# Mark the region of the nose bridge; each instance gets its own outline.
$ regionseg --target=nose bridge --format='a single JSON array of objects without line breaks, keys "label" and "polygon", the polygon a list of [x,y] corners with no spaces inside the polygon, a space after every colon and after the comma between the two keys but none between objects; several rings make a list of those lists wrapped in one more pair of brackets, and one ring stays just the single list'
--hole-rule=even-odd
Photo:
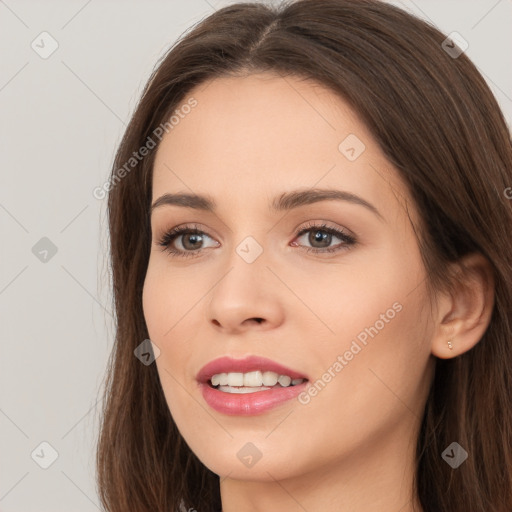
[{"label": "nose bridge", "polygon": [[[235,247],[235,253],[248,265],[252,265],[259,259],[261,265],[261,257],[265,251],[263,245],[263,241],[259,242],[255,237],[251,235],[246,235]],[[260,241],[262,237],[260,234]]]},{"label": "nose bridge", "polygon": [[280,309],[276,301],[276,297],[269,285],[269,281],[272,277],[272,273],[266,268],[268,263],[267,253],[263,246],[254,236],[245,234],[239,235],[233,232],[233,241],[238,236],[239,242],[234,242],[231,250],[224,261],[222,276],[212,290],[207,313],[209,320],[226,328],[236,329],[246,320],[255,318],[270,320]]},{"label": "nose bridge", "polygon": [[[226,259],[226,266],[230,271],[225,277],[229,288],[235,288],[230,292],[234,293],[237,288],[237,282],[243,292],[254,296],[260,293],[259,287],[267,281],[267,277],[265,274],[269,272],[266,268],[267,261],[267,253],[263,246],[253,235],[243,235],[238,237],[241,241],[233,243],[232,249]],[[250,289],[243,289],[247,287]]]},{"label": "nose bridge", "polygon": [[[248,198],[246,202],[242,204],[236,200],[237,204],[231,203],[232,212],[239,212],[234,223],[232,224],[229,235],[230,240],[227,245],[231,249],[227,257],[229,268],[233,266],[238,267],[242,262],[246,265],[249,272],[254,268],[263,271],[264,266],[261,262],[267,260],[267,252],[269,240],[268,229],[261,217],[261,204],[255,203]],[[241,265],[243,269],[245,265]]]}]

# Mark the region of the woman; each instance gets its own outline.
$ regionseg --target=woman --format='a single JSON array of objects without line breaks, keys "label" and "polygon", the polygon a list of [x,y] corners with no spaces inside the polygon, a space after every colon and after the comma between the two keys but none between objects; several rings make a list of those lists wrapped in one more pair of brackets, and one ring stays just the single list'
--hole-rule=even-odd
[{"label": "woman", "polygon": [[150,79],[118,150],[109,186],[109,215],[113,279],[118,326],[105,395],[104,416],[98,448],[98,485],[107,511],[253,511],[512,511],[512,240],[512,147],[505,120],[485,81],[455,42],[424,22],[395,7],[373,0],[298,0],[274,8],[258,4],[231,4],[205,19],[170,50]]}]

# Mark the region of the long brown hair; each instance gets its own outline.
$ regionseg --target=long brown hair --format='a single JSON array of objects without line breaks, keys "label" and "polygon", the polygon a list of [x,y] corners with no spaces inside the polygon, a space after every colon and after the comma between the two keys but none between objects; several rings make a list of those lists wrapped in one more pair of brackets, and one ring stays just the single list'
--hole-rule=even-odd
[{"label": "long brown hair", "polygon": [[[438,359],[417,443],[415,489],[425,512],[512,511],[512,204],[512,152],[510,134],[500,108],[481,75],[463,52],[458,58],[441,46],[446,36],[430,25],[391,5],[375,0],[301,0],[272,7],[259,3],[241,3],[224,7],[196,25],[171,48],[152,73],[116,154],[109,185],[108,208],[112,278],[117,326],[115,345],[109,361],[97,454],[97,480],[101,501],[108,512],[171,512],[193,508],[201,512],[220,509],[219,477],[201,463],[182,438],[170,414],[154,364],[145,366],[134,355],[134,348],[149,337],[142,310],[142,291],[152,241],[149,215],[155,147],[127,171],[126,163],[171,116],[194,86],[216,77],[264,71],[307,78],[328,87],[351,105],[404,180],[421,216],[418,239],[432,290],[449,286],[453,276],[447,275],[446,264],[475,251],[484,255],[492,265],[495,282],[495,302],[490,325],[476,347],[453,359]],[[468,452],[468,459],[454,471],[440,456],[454,440]]]}]

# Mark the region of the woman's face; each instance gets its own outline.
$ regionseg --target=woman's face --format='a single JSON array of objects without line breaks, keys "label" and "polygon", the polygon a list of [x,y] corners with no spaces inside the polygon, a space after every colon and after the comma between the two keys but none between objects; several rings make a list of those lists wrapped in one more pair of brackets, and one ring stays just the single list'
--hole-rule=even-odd
[{"label": "woman's face", "polygon": [[[166,194],[198,195],[212,202],[208,210],[205,200],[162,201],[151,211],[152,247],[143,293],[143,308],[150,338],[161,351],[156,364],[169,409],[186,442],[204,464],[219,475],[242,480],[280,480],[324,469],[343,468],[365,471],[385,461],[394,461],[403,473],[405,457],[411,456],[432,373],[430,338],[433,332],[426,293],[426,275],[411,222],[419,219],[406,188],[363,124],[342,100],[327,89],[304,80],[261,73],[244,78],[221,78],[198,86],[183,101],[196,106],[182,109],[157,150],[153,179],[153,203]],[[198,230],[167,237],[168,249],[158,243],[175,227]],[[206,368],[207,364],[220,358],[226,359]]]}]

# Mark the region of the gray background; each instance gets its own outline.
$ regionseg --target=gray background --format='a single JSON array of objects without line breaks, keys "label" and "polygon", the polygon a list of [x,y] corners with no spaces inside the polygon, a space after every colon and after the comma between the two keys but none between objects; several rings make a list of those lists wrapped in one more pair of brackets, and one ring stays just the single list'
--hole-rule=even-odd
[{"label": "gray background", "polygon": [[[1,142],[0,223],[1,228],[0,263],[1,352],[0,365],[0,512],[99,511],[94,478],[94,459],[103,376],[114,333],[107,258],[106,201],[93,198],[92,190],[107,180],[115,150],[145,82],[158,59],[179,36],[194,23],[231,1],[200,0],[182,1],[44,1],[0,0],[0,138]],[[512,110],[512,80],[510,57],[512,45],[512,0],[450,1],[392,1],[436,25],[446,34],[457,30],[469,43],[467,54],[481,70],[500,103],[510,125]],[[47,52],[51,41],[38,36],[45,30],[58,42],[58,49],[45,60],[31,47],[32,41]],[[48,442],[59,455],[46,470],[39,465],[52,462],[51,449],[39,443]]]}]

